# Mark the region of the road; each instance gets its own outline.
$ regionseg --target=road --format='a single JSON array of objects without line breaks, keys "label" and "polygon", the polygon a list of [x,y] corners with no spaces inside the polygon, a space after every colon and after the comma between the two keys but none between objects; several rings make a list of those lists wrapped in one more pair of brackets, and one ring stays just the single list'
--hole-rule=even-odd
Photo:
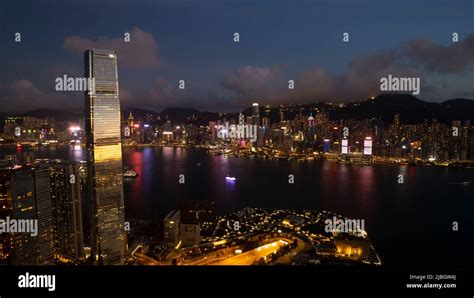
[{"label": "road", "polygon": [[[235,250],[240,247],[236,246],[223,249],[191,259],[185,260],[182,265],[251,265],[257,262],[261,259],[269,256],[283,246],[291,244],[291,240],[283,238],[278,239],[274,239],[274,241],[261,246],[249,251],[235,255]],[[161,262],[143,254],[135,252],[132,254],[138,264],[151,266],[155,265],[171,265],[170,262]],[[291,259],[291,257],[302,251],[305,246],[304,242],[299,239],[297,248],[292,250],[291,256],[283,257],[279,258],[278,263],[288,263]],[[182,250],[181,252],[175,252],[176,256],[177,257],[182,254]]]},{"label": "road", "polygon": [[311,249],[312,245],[308,243],[306,243],[302,240],[301,239],[297,239],[297,247],[293,249],[290,253],[283,256],[278,259],[275,263],[276,264],[290,264],[295,256],[303,252],[303,251],[307,251]]},{"label": "road", "polygon": [[165,265],[152,258],[140,253],[134,253],[133,257],[134,256],[135,257],[138,264],[143,265],[151,266],[156,265]]},{"label": "road", "polygon": [[288,245],[282,240],[278,240],[271,243],[261,246],[257,248],[244,253],[238,254],[234,256],[218,262],[211,263],[208,265],[251,265],[256,262],[262,258],[266,257],[271,254],[278,250],[281,246]]}]

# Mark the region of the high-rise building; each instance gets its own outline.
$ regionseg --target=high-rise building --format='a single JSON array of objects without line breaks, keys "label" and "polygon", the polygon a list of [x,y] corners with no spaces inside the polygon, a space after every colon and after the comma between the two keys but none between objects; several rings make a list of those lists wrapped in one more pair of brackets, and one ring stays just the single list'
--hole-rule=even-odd
[{"label": "high-rise building", "polygon": [[54,253],[55,249],[54,236],[54,230],[53,207],[50,182],[49,171],[46,169],[36,168],[33,170],[36,210],[36,217],[38,221],[38,265],[46,265],[54,263]]},{"label": "high-rise building", "polygon": [[474,160],[474,126],[468,128],[468,137],[467,135],[468,141],[467,139],[468,145],[468,157],[466,157],[470,160]]},{"label": "high-rise building", "polygon": [[342,155],[346,155],[349,154],[349,149],[348,140],[345,138],[341,140],[341,153]]},{"label": "high-rise building", "polygon": [[11,188],[12,206],[11,217],[16,220],[37,220],[37,235],[33,235],[28,233],[15,233],[13,236],[13,248],[11,256],[11,263],[14,265],[49,265],[54,264],[54,232],[53,209],[51,194],[50,177],[47,169],[25,167],[14,170],[11,177]]},{"label": "high-rise building", "polygon": [[180,235],[179,230],[181,222],[180,210],[172,210],[164,219],[164,244],[171,248],[176,247],[179,242],[179,239]]},{"label": "high-rise building", "polygon": [[85,76],[95,80],[94,91],[86,91],[85,102],[85,121],[87,156],[89,178],[91,217],[91,256],[94,262],[107,265],[123,264],[125,260],[126,242],[126,235],[124,229],[123,169],[122,164],[121,125],[117,62],[117,55],[114,51],[93,49],[85,52]]},{"label": "high-rise building", "polygon": [[129,116],[127,120],[127,124],[125,132],[125,137],[128,137],[133,139],[134,133],[134,128],[135,130],[134,123],[134,118],[131,111],[130,112]]},{"label": "high-rise building", "polygon": [[245,125],[245,117],[241,112],[239,115],[239,125]]},{"label": "high-rise building", "polygon": [[84,255],[83,234],[81,196],[80,171],[80,164],[75,162],[52,162],[48,163],[41,163],[40,166],[45,167],[49,170],[51,181],[51,185],[55,232],[56,253],[63,259],[73,262],[80,261]]},{"label": "high-rise building", "polygon": [[182,247],[198,245],[201,241],[202,239],[200,233],[200,226],[199,222],[196,221],[198,220],[193,220],[189,221],[181,221],[180,230],[180,239]]},{"label": "high-rise building", "polygon": [[307,130],[305,138],[306,143],[309,148],[313,147],[315,139],[315,120],[311,113],[307,120]]},{"label": "high-rise building", "polygon": [[[12,170],[9,168],[1,168],[0,171],[0,218],[4,219],[11,216],[12,208],[11,185],[11,180]],[[9,233],[0,233],[0,264],[4,264],[8,263],[11,250],[12,246],[12,235]]]},{"label": "high-rise building", "polygon": [[128,116],[127,123],[130,128],[133,128],[134,124],[134,118],[131,111],[130,110],[129,118]]},{"label": "high-rise building", "polygon": [[364,140],[364,149],[363,154],[367,156],[371,156],[372,154],[372,138],[370,137],[366,137]]},{"label": "high-rise building", "polygon": [[[14,139],[15,137],[15,130],[18,126],[18,123],[21,122],[21,117],[6,117],[4,124],[4,128],[3,131],[5,138],[10,139]],[[21,130],[22,129],[18,130],[21,131]]]},{"label": "high-rise building", "polygon": [[[31,170],[27,169],[25,170],[18,170],[12,173],[12,184],[11,188],[12,202],[12,206],[11,217],[16,220],[25,220],[36,219],[36,213],[34,185],[34,180]],[[37,265],[37,238],[27,233],[17,233],[12,235],[12,243],[11,264],[16,265]]]},{"label": "high-rise building", "polygon": [[252,125],[255,125],[260,126],[259,106],[258,104],[259,103],[253,103],[252,108]]}]

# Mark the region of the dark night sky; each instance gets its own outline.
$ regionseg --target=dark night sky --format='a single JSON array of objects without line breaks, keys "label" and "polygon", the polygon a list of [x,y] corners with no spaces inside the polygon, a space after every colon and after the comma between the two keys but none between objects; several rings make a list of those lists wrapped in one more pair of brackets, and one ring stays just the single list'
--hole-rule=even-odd
[{"label": "dark night sky", "polygon": [[[367,1],[240,0],[164,1],[7,1],[0,2],[0,53],[2,69],[0,73],[0,112],[12,113],[41,108],[60,108],[81,109],[83,104],[82,92],[55,92],[55,78],[64,74],[71,76],[83,76],[83,50],[93,47],[112,49],[118,51],[121,100],[124,107],[134,106],[158,111],[169,106],[191,107],[210,110],[239,110],[256,100],[262,104],[291,103],[303,103],[319,100],[352,101],[379,94],[379,77],[391,74],[401,76],[420,76],[422,88],[419,98],[429,101],[441,101],[457,97],[474,98],[474,1],[431,0]],[[342,32],[350,32],[350,43],[342,43]],[[453,32],[459,32],[460,41],[452,44],[451,37]],[[125,32],[131,32],[131,43],[125,43],[122,38]],[[180,79],[186,80],[185,91],[176,89]],[[288,90],[286,82],[291,79],[295,80],[295,90]],[[14,43],[14,32],[21,32],[22,42]],[[240,32],[240,43],[233,43],[233,32]]]}]

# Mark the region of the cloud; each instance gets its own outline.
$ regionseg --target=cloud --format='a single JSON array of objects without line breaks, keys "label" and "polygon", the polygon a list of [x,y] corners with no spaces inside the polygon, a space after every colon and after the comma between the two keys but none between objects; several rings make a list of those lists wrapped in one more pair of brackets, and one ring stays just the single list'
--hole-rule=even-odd
[{"label": "cloud", "polygon": [[[168,107],[190,107],[212,111],[238,110],[247,107],[256,100],[263,104],[304,103],[320,100],[343,101],[357,101],[380,93],[380,78],[389,74],[396,76],[421,77],[421,91],[420,98],[427,100],[443,100],[456,97],[472,97],[474,90],[472,79],[474,72],[474,33],[460,41],[447,45],[439,45],[427,39],[418,39],[405,43],[401,43],[398,47],[356,56],[349,62],[344,72],[335,74],[328,69],[308,61],[307,66],[290,75],[286,73],[287,69],[276,63],[272,66],[246,65],[232,69],[219,80],[217,85],[202,86],[186,80],[186,90],[178,90],[178,82],[169,80],[157,69],[152,71],[155,78],[149,86],[132,86],[124,79],[120,84],[120,95],[122,107],[137,107],[158,110]],[[54,108],[83,108],[83,94],[72,92],[63,93],[54,91],[54,78],[63,74],[83,75],[82,66],[78,65],[54,65],[42,71],[42,78],[33,84],[31,80],[21,79],[0,84],[0,101],[3,107],[2,112],[17,112],[47,107]],[[106,48],[118,50],[120,65],[130,69],[137,69],[133,76],[151,75],[147,68],[159,66],[162,62],[159,56],[159,47],[151,34],[145,32],[135,27],[131,32],[131,43],[125,43],[122,38],[100,38],[95,41],[80,37],[68,37],[64,42],[64,48],[79,54],[88,48]],[[288,90],[288,79],[295,80],[295,90]],[[207,69],[202,69],[203,76],[207,74]]]},{"label": "cloud", "polygon": [[469,64],[471,64],[474,60],[474,34],[471,34],[461,41],[445,46],[435,44],[430,40],[425,38],[414,40],[407,45],[406,56],[414,61],[422,64],[428,71],[444,73],[456,73],[463,72]]},{"label": "cloud", "polygon": [[234,91],[240,95],[258,97],[256,98],[274,96],[274,92],[278,90],[282,91],[285,81],[280,68],[278,67],[269,68],[253,66],[244,66],[237,69],[233,72],[225,76],[221,86]]},{"label": "cloud", "polygon": [[61,109],[74,107],[74,100],[75,96],[72,94],[67,95],[66,93],[58,92],[45,93],[35,87],[31,81],[23,79],[7,82],[6,84],[0,85],[0,94],[2,94],[0,100],[4,107],[2,110],[3,112],[14,113],[42,108]]},{"label": "cloud", "polygon": [[[422,96],[430,96],[436,99],[440,90],[452,87],[453,86],[435,86],[434,76],[440,73],[454,75],[459,77],[470,75],[468,66],[474,62],[474,33],[462,41],[448,46],[437,45],[426,39],[419,39],[402,45],[395,49],[381,50],[368,54],[355,56],[348,64],[347,70],[341,74],[335,74],[320,66],[316,65],[303,69],[296,76],[294,90],[288,90],[286,80],[280,68],[276,67],[269,68],[249,65],[238,68],[225,76],[221,85],[242,101],[248,103],[255,97],[262,98],[263,102],[276,104],[286,102],[307,102],[319,100],[354,101],[380,94],[380,78],[390,75],[401,77],[420,77],[422,84]],[[456,83],[460,81],[455,78],[448,83]],[[469,90],[464,94],[473,94]]]},{"label": "cloud", "polygon": [[146,90],[128,89],[121,89],[120,92],[121,103],[123,108],[134,107],[148,109],[158,111],[168,107],[173,107],[194,108],[202,110],[215,111],[220,111],[230,109],[241,109],[246,107],[234,97],[224,96],[215,90],[202,88],[187,80],[184,91],[178,88],[178,82],[171,81],[162,76],[157,76],[152,81],[151,87]]},{"label": "cloud", "polygon": [[74,36],[68,37],[64,40],[63,47],[75,53],[83,54],[85,50],[95,48],[115,50],[118,54],[120,65],[130,69],[138,69],[154,67],[161,65],[162,60],[159,56],[159,46],[151,33],[144,32],[141,29],[134,27],[130,33],[130,42],[125,42],[123,37],[112,38],[102,37],[94,41],[89,39],[78,36]]},{"label": "cloud", "polygon": [[192,85],[193,82],[185,81],[185,89],[178,89],[178,82],[172,82],[162,76],[158,76],[153,81],[152,87],[150,89],[143,97],[148,106],[158,110],[168,107],[192,107],[202,109],[208,109],[221,103],[222,105],[222,99],[215,95],[213,91],[201,89],[199,86]]}]

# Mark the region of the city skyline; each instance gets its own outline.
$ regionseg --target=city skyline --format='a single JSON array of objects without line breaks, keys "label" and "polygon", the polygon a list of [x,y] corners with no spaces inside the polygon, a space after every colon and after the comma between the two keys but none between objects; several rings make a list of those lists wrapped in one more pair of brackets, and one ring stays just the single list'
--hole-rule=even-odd
[{"label": "city skyline", "polygon": [[0,156],[0,298],[5,294],[45,296],[130,295],[137,298],[147,292],[160,295],[208,296],[232,294],[257,296],[342,295],[372,295],[382,290],[391,294],[456,295],[472,290],[474,206],[474,0],[126,0],[83,0],[79,1],[35,0],[0,1]]}]

